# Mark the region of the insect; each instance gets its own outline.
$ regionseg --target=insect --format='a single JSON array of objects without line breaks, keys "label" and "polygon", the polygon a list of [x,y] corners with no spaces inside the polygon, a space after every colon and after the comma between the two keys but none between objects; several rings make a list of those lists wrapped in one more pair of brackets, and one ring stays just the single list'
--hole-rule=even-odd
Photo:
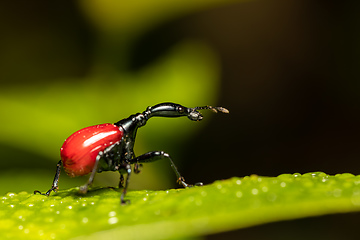
[{"label": "insect", "polygon": [[[80,187],[79,192],[85,194],[90,186],[93,182],[96,172],[109,171],[118,171],[120,175],[119,187],[123,189],[121,196],[121,203],[126,203],[125,198],[132,172],[136,173],[140,172],[139,168],[142,163],[153,162],[162,159],[166,159],[170,162],[171,166],[177,177],[177,180],[184,188],[194,186],[186,183],[184,178],[179,172],[169,154],[163,151],[152,151],[136,157],[133,150],[136,135],[138,128],[144,126],[151,117],[179,117],[186,116],[193,121],[200,121],[203,117],[199,110],[209,109],[215,112],[230,113],[227,109],[222,107],[202,106],[204,107],[187,108],[178,104],[168,102],[149,107],[143,112],[132,115],[113,124],[107,123],[84,128],[74,133],[65,140],[60,150],[61,159],[57,164],[56,172],[52,186],[46,193],[42,193],[36,190],[34,194],[38,193],[49,196],[52,191],[57,192],[61,166],[70,177],[81,176],[91,174],[86,184]],[[123,174],[128,174],[125,182]],[[202,183],[197,183],[194,185],[202,185]],[[131,165],[135,165],[132,170]]]}]

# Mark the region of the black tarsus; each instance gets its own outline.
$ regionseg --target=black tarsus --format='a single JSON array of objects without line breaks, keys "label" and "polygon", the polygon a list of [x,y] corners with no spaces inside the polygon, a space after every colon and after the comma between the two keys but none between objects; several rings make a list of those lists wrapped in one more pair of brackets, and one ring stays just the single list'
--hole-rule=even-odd
[{"label": "black tarsus", "polygon": [[35,189],[34,194],[39,193],[39,194],[49,196],[52,191],[56,192],[58,189],[58,185],[61,169],[62,165],[62,161],[60,160],[57,164],[56,173],[54,178],[53,181],[52,187],[45,193],[41,193],[40,191],[36,190]]}]

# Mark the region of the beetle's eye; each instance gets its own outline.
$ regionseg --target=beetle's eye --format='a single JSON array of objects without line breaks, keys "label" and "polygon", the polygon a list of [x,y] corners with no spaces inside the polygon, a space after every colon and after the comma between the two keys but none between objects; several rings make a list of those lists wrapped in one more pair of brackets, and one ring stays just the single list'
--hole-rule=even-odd
[{"label": "beetle's eye", "polygon": [[178,112],[180,113],[184,113],[185,109],[184,111],[184,107],[180,106],[179,108],[178,106]]}]

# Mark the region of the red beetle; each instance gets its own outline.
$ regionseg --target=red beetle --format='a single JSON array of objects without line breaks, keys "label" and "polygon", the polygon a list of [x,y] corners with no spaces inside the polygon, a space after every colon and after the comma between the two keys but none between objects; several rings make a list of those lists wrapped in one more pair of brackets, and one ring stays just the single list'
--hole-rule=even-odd
[{"label": "red beetle", "polygon": [[[85,175],[91,173],[88,182],[79,188],[81,193],[86,193],[89,187],[92,183],[96,172],[109,171],[119,171],[120,175],[120,180],[119,187],[123,187],[123,191],[121,197],[121,203],[125,203],[124,199],[128,186],[131,173],[131,165],[134,164],[134,172],[139,173],[139,164],[147,162],[151,162],[165,158],[169,160],[178,180],[184,187],[188,187],[193,186],[186,183],[168,154],[162,151],[152,151],[136,157],[133,150],[137,129],[145,125],[148,119],[155,116],[162,117],[177,117],[186,116],[193,121],[200,121],[203,117],[198,110],[209,109],[215,112],[219,112],[228,113],[229,111],[222,107],[216,107],[208,106],[191,108],[187,108],[181,105],[173,103],[163,103],[147,108],[144,112],[135,114],[114,124],[107,123],[84,128],[74,133],[66,139],[60,150],[61,155],[61,159],[58,163],[56,173],[53,182],[52,187],[44,194],[37,190],[33,192],[49,196],[50,193],[57,190],[61,167],[62,166],[67,174],[72,177]],[[124,173],[128,173],[124,187]],[[195,185],[202,185],[202,183],[198,183]]]}]

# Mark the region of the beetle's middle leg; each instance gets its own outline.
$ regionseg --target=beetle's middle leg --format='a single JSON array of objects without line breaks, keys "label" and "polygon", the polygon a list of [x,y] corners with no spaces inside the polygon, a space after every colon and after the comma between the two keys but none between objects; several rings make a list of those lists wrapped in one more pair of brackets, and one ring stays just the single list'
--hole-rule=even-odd
[{"label": "beetle's middle leg", "polygon": [[92,185],[95,175],[97,171],[99,161],[103,155],[104,154],[103,152],[99,152],[96,158],[96,160],[90,176],[87,183],[80,187],[79,192],[83,194],[87,193],[88,189],[89,186]]}]

